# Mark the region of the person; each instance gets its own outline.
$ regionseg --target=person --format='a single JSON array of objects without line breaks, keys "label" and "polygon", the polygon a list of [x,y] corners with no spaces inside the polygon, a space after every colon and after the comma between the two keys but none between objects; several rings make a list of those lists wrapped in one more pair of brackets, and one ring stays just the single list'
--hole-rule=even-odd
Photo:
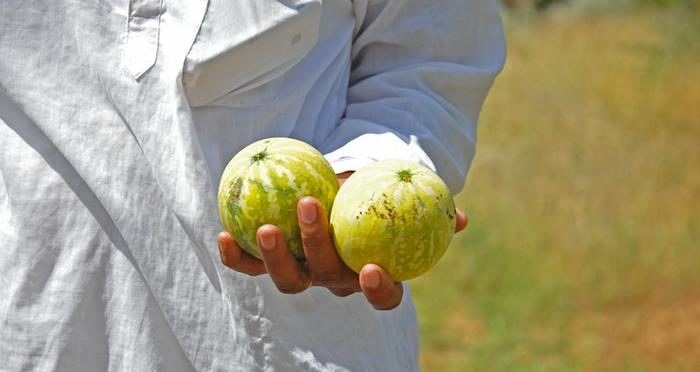
[{"label": "person", "polygon": [[[327,236],[326,214],[312,198],[301,199],[299,211],[310,267],[301,268],[284,257],[283,241],[273,225],[264,225],[258,233],[262,247],[272,247],[260,262],[243,255],[221,226],[216,209],[216,189],[222,169],[236,152],[257,139],[275,136],[299,138],[320,149],[340,177],[381,158],[413,159],[436,170],[455,193],[462,188],[475,149],[476,123],[483,100],[504,63],[505,51],[497,1],[479,0],[212,0],[48,1],[4,0],[0,5],[0,318],[0,351],[3,369],[13,371],[409,371],[418,369],[418,340],[415,311],[406,283],[395,283],[379,267],[368,265],[358,277],[342,267]],[[462,213],[459,229],[467,222]]]}]

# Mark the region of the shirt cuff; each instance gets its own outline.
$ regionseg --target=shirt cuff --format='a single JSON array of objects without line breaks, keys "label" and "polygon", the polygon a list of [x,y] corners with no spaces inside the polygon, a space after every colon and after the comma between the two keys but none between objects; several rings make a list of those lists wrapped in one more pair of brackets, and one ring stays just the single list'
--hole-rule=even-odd
[{"label": "shirt cuff", "polygon": [[435,167],[432,161],[419,146],[416,137],[410,136],[408,143],[391,132],[383,133],[369,133],[358,136],[335,150],[324,155],[334,170],[337,175],[347,171],[355,171],[369,164],[379,160],[390,159],[400,159],[414,161],[419,163],[435,171]]}]

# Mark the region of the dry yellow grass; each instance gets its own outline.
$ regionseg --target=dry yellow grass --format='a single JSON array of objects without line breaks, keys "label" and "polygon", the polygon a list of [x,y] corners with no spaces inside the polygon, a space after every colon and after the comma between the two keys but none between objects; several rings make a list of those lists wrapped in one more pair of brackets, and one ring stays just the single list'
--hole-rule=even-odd
[{"label": "dry yellow grass", "polygon": [[467,232],[459,236],[436,270],[411,283],[419,312],[423,344],[422,367],[427,371],[556,371],[579,370],[700,371],[700,181],[700,62],[700,18],[670,9],[582,14],[560,13],[538,18],[508,19],[509,61],[486,103],[480,126],[478,153],[466,188],[457,200],[469,212],[471,224]]}]

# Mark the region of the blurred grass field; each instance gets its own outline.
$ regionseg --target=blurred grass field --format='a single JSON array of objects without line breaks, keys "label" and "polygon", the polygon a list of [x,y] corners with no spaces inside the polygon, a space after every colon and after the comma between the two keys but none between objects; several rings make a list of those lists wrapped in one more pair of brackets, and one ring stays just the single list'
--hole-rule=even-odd
[{"label": "blurred grass field", "polygon": [[556,11],[542,16],[505,16],[510,56],[485,105],[480,124],[477,155],[465,190],[458,197],[458,204],[470,215],[470,227],[457,237],[439,265],[423,277],[411,282],[421,329],[421,367],[426,371],[700,371],[700,16],[676,9],[620,9],[579,12]]}]

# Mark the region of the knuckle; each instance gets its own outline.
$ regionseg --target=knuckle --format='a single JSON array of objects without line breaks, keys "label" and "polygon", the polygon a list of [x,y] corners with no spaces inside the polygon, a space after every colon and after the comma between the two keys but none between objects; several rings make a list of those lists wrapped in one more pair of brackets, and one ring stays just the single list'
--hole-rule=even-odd
[{"label": "knuckle", "polygon": [[277,287],[280,292],[284,294],[296,294],[301,292],[305,290],[306,288],[307,287],[302,284],[298,283],[280,283],[275,285],[277,286]]},{"label": "knuckle", "polygon": [[311,271],[311,275],[313,282],[322,285],[327,285],[339,283],[341,278],[339,272],[335,270],[322,270],[318,271]]},{"label": "knuckle", "polygon": [[351,295],[357,292],[356,290],[349,289],[345,288],[341,288],[343,289],[329,289],[335,296],[343,298]]},{"label": "knuckle", "polygon": [[266,271],[259,268],[255,268],[251,267],[252,268],[247,268],[246,270],[242,270],[238,271],[240,272],[251,277],[256,277],[266,273]]},{"label": "knuckle", "polygon": [[296,286],[278,286],[278,289],[281,293],[286,294],[296,294],[300,292],[301,292],[300,288]]},{"label": "knuckle", "polygon": [[327,241],[327,237],[323,235],[320,231],[315,231],[303,232],[302,230],[301,236],[302,240],[302,244],[307,247],[319,247],[325,245]]}]

